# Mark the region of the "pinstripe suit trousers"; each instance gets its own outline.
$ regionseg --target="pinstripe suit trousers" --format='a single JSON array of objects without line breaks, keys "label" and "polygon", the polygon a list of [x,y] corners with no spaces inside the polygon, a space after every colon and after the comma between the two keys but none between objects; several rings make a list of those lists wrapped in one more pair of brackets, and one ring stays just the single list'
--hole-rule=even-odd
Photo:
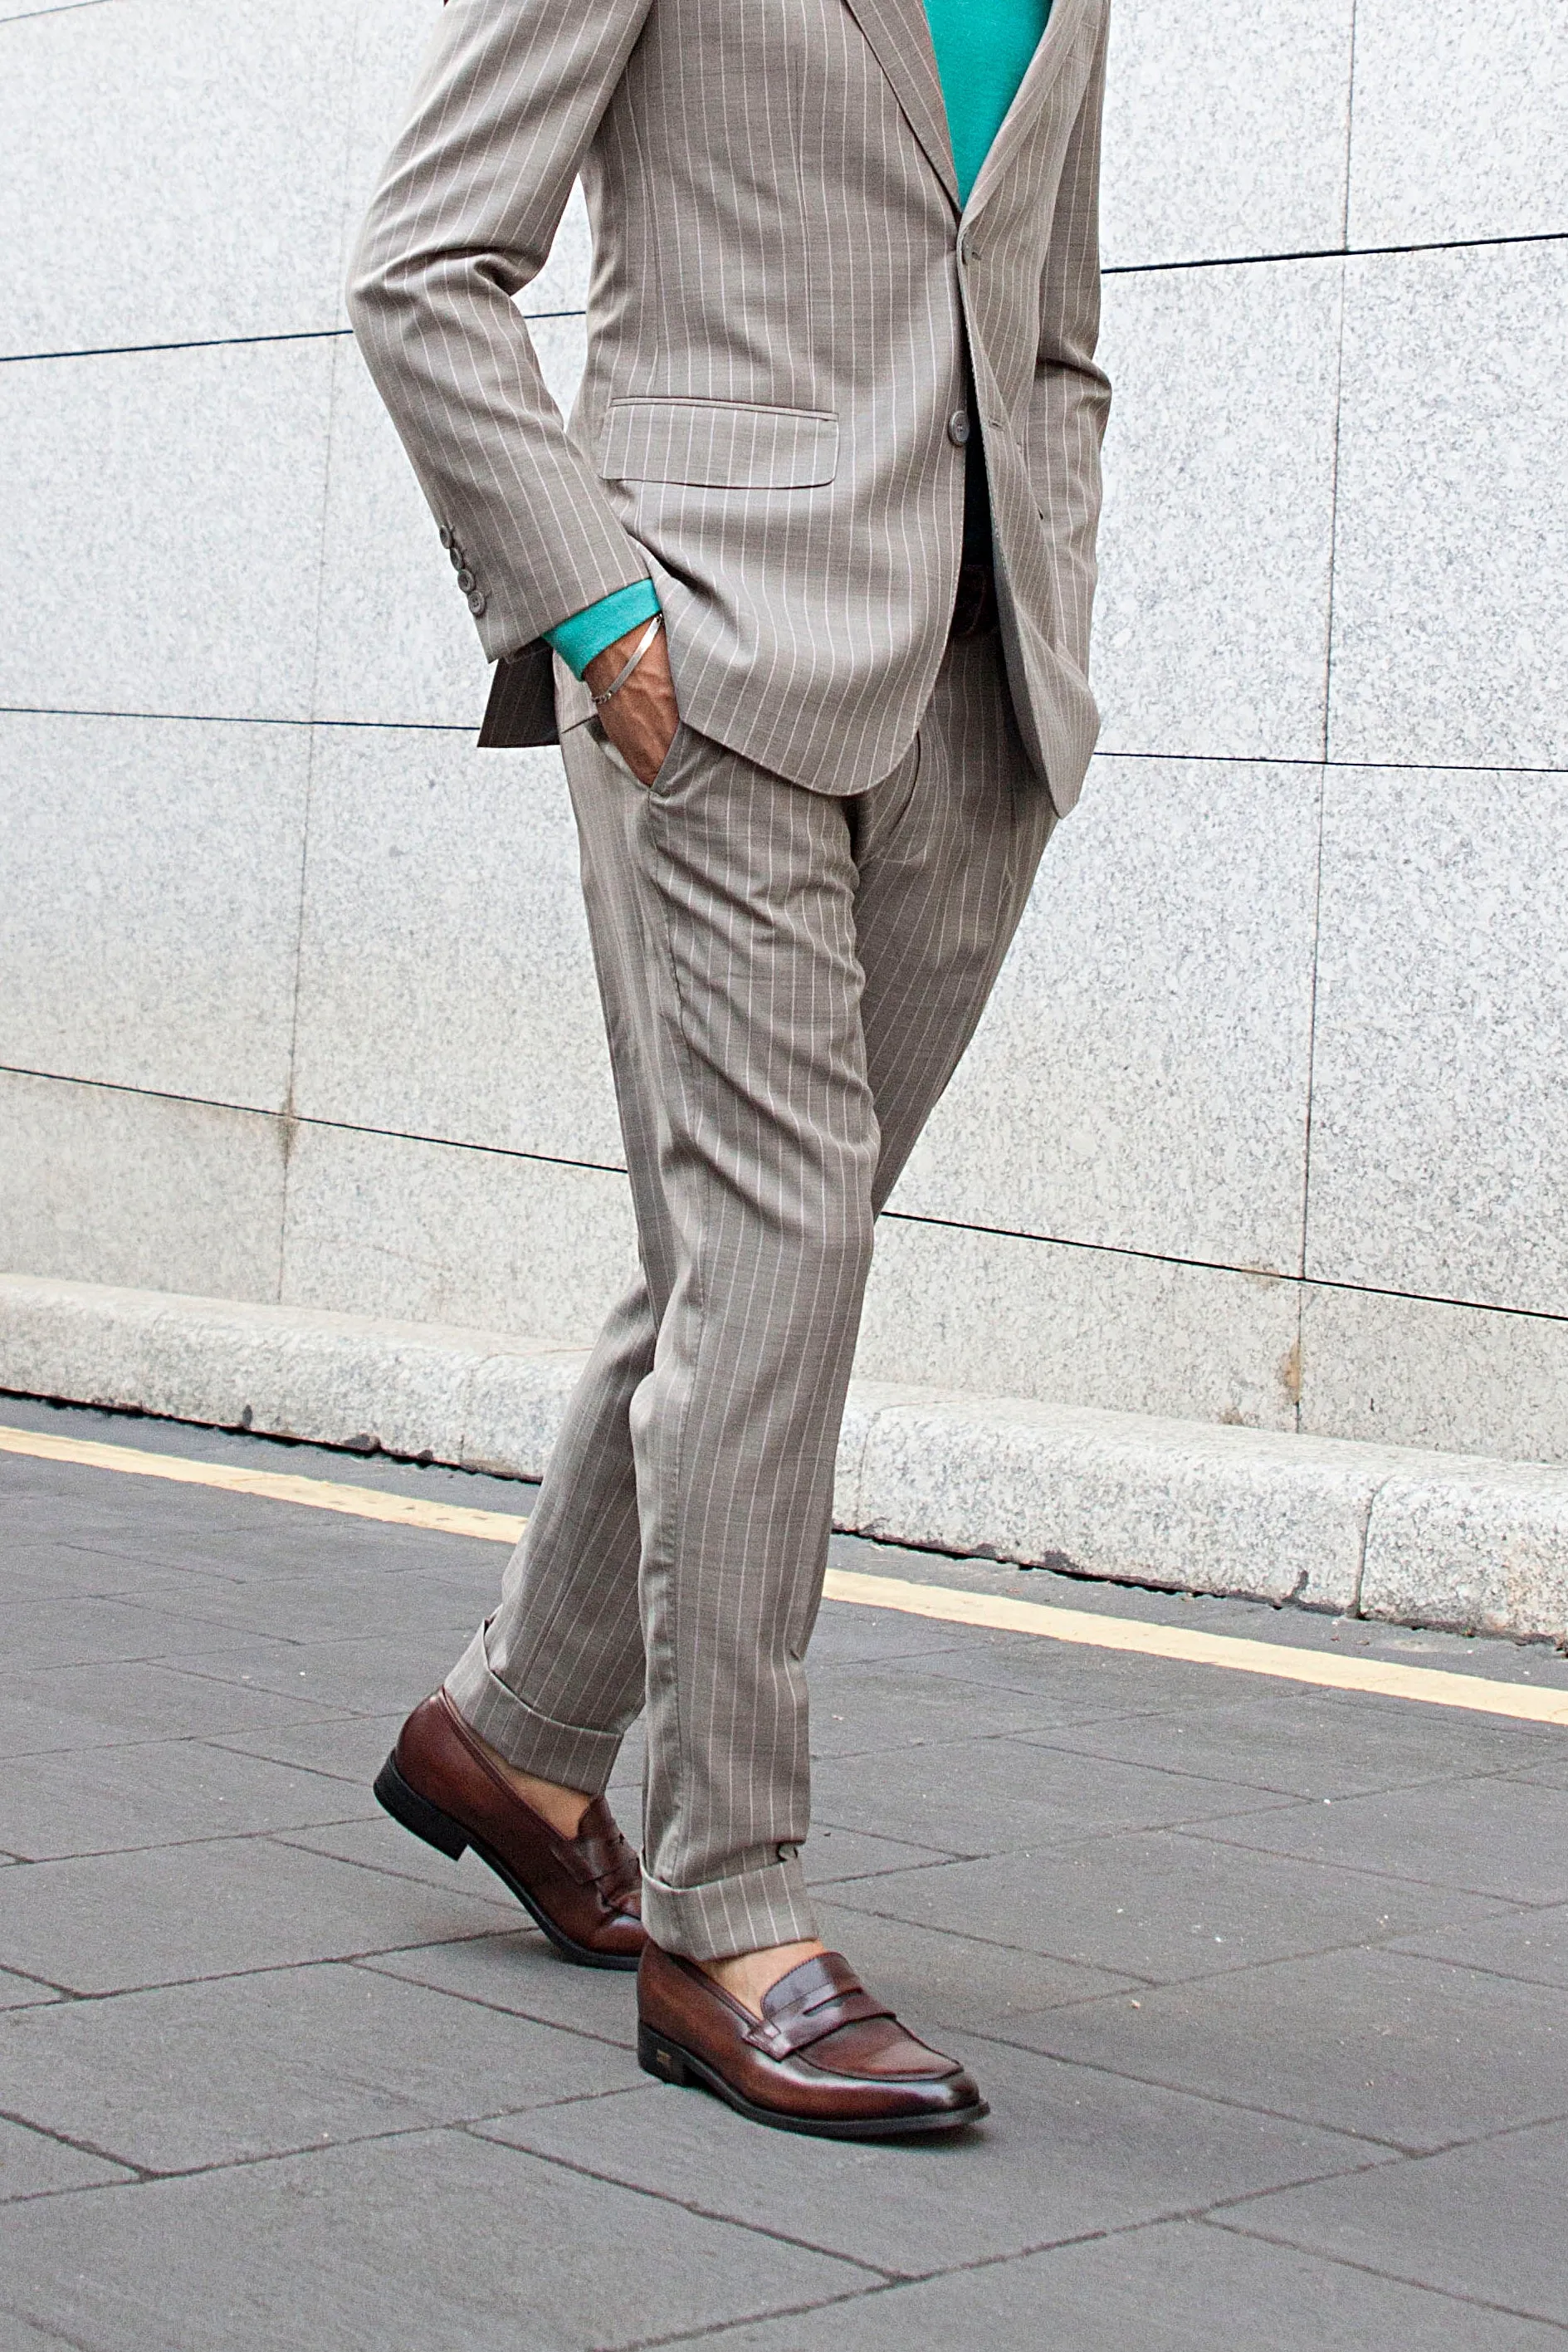
[{"label": "pinstripe suit trousers", "polygon": [[836,1445],[879,1209],[972,1034],[1020,914],[1053,820],[1051,802],[1025,753],[995,635],[950,646],[915,742],[892,773],[870,790],[841,796],[789,782],[683,725],[651,790],[633,782],[585,729],[567,736],[565,755],[639,1234],[640,1277],[610,1316],[580,1384],[497,1610],[455,1667],[446,1689],[479,1735],[522,1769],[595,1794],[604,1788],[626,1727],[646,1706],[643,1909],[651,1935],[666,1948],[705,1959],[815,1934],[799,1856],[810,1816],[806,1654],[826,1567]]}]

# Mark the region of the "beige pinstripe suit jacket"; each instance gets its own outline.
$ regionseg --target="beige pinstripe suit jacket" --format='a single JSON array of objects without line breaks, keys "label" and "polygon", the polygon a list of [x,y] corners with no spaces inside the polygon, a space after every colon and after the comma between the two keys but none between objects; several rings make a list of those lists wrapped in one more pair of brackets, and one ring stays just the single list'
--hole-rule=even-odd
[{"label": "beige pinstripe suit jacket", "polygon": [[[1061,813],[1076,801],[1099,723],[1086,676],[1107,382],[1092,362],[1099,311],[1097,187],[1107,0],[1061,0],[963,213],[923,0],[450,0],[362,233],[349,290],[354,330],[438,520],[461,551],[485,650],[502,663],[481,740],[540,741],[556,732],[544,628],[650,572],[664,608],[682,713],[701,731],[798,783],[831,793],[862,791],[891,771],[914,739],[944,651],[960,551],[965,467],[948,424],[966,408],[966,326],[987,457],[1009,675],[1026,745]],[[587,373],[569,427],[549,397],[514,294],[539,269],[579,173],[595,233]]]}]

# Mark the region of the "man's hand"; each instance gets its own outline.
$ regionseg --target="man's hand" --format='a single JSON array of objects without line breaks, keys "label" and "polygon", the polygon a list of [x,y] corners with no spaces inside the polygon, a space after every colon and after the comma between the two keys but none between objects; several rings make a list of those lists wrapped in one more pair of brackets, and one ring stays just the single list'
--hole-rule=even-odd
[{"label": "man's hand", "polygon": [[[661,630],[627,682],[597,714],[609,739],[642,784],[650,785],[665,760],[678,723],[679,714],[670,672],[664,632]],[[594,656],[583,675],[591,692],[605,692],[631,657],[648,625],[644,621]]]}]

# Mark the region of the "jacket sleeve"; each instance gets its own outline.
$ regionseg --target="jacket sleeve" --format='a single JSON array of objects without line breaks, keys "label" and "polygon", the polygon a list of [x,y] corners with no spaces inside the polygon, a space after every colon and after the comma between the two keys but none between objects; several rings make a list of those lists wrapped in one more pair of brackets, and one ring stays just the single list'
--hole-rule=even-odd
[{"label": "jacket sleeve", "polygon": [[382,175],[350,268],[347,302],[357,339],[448,546],[471,579],[465,589],[486,653],[493,659],[516,652],[563,619],[647,575],[645,562],[612,510],[600,478],[575,448],[546,386],[525,321],[511,299],[543,267],[580,165],[641,31],[652,0],[451,0],[425,58],[410,116]]},{"label": "jacket sleeve", "polygon": [[1101,449],[1110,406],[1110,380],[1093,362],[1100,325],[1099,185],[1108,11],[1102,17],[1092,64],[1065,157],[1040,293],[1040,330],[1027,435],[1027,463],[1035,497],[1050,533],[1055,607],[1063,651],[1087,674],[1092,602],[1096,580],[1095,541],[1101,505]]}]

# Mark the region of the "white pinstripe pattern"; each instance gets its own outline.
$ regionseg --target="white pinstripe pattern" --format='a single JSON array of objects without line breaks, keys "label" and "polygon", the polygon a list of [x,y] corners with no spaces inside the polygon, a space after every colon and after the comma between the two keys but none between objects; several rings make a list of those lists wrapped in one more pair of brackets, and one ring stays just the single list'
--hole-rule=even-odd
[{"label": "white pinstripe pattern", "polygon": [[[1096,200],[1106,0],[1056,0],[1045,36],[977,184],[960,227],[946,117],[922,0],[450,0],[361,239],[349,292],[356,332],[438,519],[455,530],[485,602],[479,634],[490,656],[519,655],[486,740],[545,740],[552,728],[539,631],[650,572],[664,605],[678,700],[692,725],[777,774],[826,793],[860,793],[894,769],[912,743],[942,657],[962,534],[964,466],[946,423],[965,403],[967,331],[989,476],[1008,667],[1027,751],[1063,814],[1078,796],[1098,721],[1085,677],[1106,384],[1092,358],[1098,319]],[[553,409],[512,294],[538,272],[580,170],[595,227],[588,366],[570,432]]]},{"label": "white pinstripe pattern", "polygon": [[646,1699],[650,1753],[644,1822],[645,1916],[657,1941],[701,1958],[814,1933],[796,1852],[810,1826],[808,1714],[803,1662],[826,1568],[834,1455],[872,1245],[873,1219],[969,1039],[1026,898],[1054,813],[1030,770],[994,637],[950,649],[915,745],[885,781],[858,796],[804,791],[685,728],[651,793],[625,779],[584,730],[569,740],[567,765],[582,843],[584,880],[635,1202],[643,1276],[612,1316],[578,1391],[497,1615],[455,1668],[447,1688],[479,1733],[523,1768],[596,1791],[605,1784],[623,1730]]}]

